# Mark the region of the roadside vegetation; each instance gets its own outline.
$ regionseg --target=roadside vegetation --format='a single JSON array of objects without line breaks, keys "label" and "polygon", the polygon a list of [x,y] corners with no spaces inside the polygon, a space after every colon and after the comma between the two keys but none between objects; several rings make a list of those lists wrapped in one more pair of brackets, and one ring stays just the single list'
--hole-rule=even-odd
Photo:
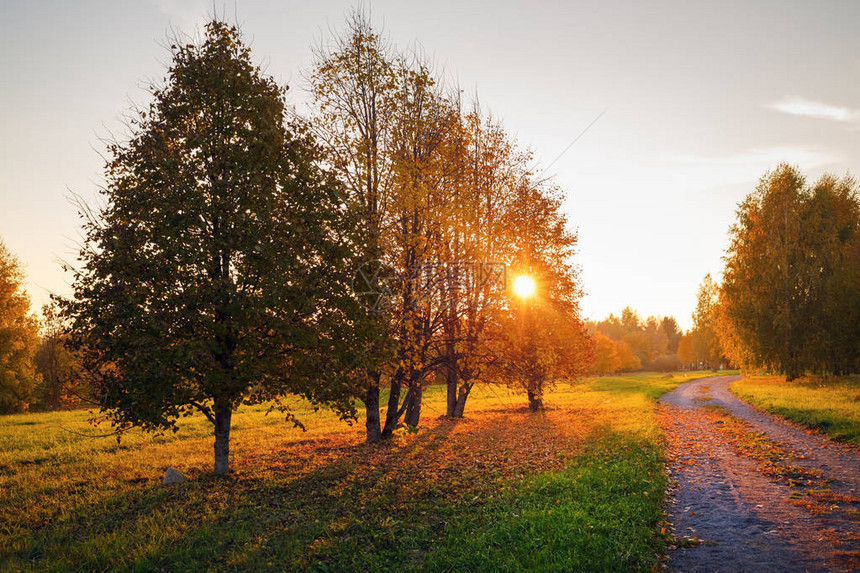
[{"label": "roadside vegetation", "polygon": [[855,375],[836,378],[805,377],[787,383],[783,377],[770,376],[758,377],[747,377],[730,385],[731,391],[740,398],[768,412],[779,415],[812,429],[820,431],[835,439],[860,447],[860,376]]},{"label": "roadside vegetation", "polygon": [[[212,439],[209,423],[198,413],[174,433],[156,436],[136,430],[125,433],[120,443],[100,430],[87,424],[85,411],[8,415],[0,428],[0,568],[69,570],[218,569],[283,570],[419,570],[512,569],[587,570],[600,569],[649,570],[658,565],[666,539],[660,534],[665,483],[660,435],[654,412],[657,397],[690,377],[639,373],[627,376],[591,378],[574,385],[562,384],[545,396],[546,410],[530,413],[525,399],[502,386],[475,386],[471,414],[461,420],[445,419],[445,387],[432,385],[425,393],[426,421],[416,433],[402,427],[388,443],[365,444],[362,419],[350,428],[327,409],[316,412],[304,401],[292,406],[306,420],[307,432],[292,428],[263,405],[238,409],[232,423],[239,440],[231,451],[231,473],[219,480],[210,473]],[[180,469],[190,481],[174,486],[160,486],[160,477],[168,466]]]}]

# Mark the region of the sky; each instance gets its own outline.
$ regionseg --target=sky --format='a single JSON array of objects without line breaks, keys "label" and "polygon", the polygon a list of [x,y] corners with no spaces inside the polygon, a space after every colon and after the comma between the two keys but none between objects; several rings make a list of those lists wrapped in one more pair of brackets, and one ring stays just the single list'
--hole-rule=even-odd
[{"label": "sky", "polygon": [[[719,278],[736,208],[765,172],[784,161],[798,166],[812,181],[825,172],[860,175],[860,2],[846,1],[532,1],[373,1],[364,2],[374,24],[398,47],[421,46],[447,80],[474,95],[534,155],[566,192],[565,208],[572,231],[578,232],[584,316],[598,320],[629,305],[644,315],[674,316],[683,328],[689,328],[698,286],[707,272]],[[148,104],[147,83],[163,78],[170,61],[169,38],[173,31],[198,32],[214,11],[239,24],[257,62],[280,83],[290,85],[287,99],[301,110],[306,98],[303,74],[312,63],[311,48],[340,29],[355,1],[205,0],[0,0],[0,238],[24,265],[35,311],[53,294],[69,295],[71,278],[60,265],[75,260],[81,236],[74,195],[93,202],[103,175],[105,139],[126,137],[122,119],[132,104]]]}]

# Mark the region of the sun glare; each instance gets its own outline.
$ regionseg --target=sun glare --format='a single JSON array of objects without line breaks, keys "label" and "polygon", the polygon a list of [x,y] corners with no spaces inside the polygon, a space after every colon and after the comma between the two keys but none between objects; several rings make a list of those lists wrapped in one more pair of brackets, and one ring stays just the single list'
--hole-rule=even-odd
[{"label": "sun glare", "polygon": [[521,275],[514,280],[513,289],[516,295],[523,298],[528,298],[534,294],[536,287],[534,280],[530,277],[525,275]]}]

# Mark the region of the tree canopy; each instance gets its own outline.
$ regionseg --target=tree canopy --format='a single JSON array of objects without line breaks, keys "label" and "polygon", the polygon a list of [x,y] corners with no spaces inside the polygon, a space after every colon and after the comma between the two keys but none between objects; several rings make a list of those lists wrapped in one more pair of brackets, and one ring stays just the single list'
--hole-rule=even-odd
[{"label": "tree canopy", "polygon": [[342,204],[337,185],[319,170],[317,149],[301,124],[285,122],[284,90],[254,65],[236,27],[212,20],[201,43],[175,44],[165,86],[152,88],[153,103],[134,114],[129,142],[110,144],[103,209],[85,219],[86,243],[80,253],[80,267],[74,271],[74,298],[65,302],[74,344],[95,386],[96,395],[111,420],[121,427],[136,425],[151,429],[175,428],[177,418],[199,409],[215,427],[215,472],[227,472],[231,413],[240,403],[276,397],[288,390],[333,403],[349,414],[352,406],[325,383],[326,353],[336,359],[349,291],[340,269],[351,266]]},{"label": "tree canopy", "polygon": [[796,167],[782,164],[763,176],[755,192],[748,196],[738,209],[736,222],[732,229],[720,299],[724,342],[723,346],[739,364],[780,370],[790,381],[808,370],[842,374],[860,369],[860,207],[856,182],[851,177],[837,178],[826,174],[811,186]]},{"label": "tree canopy", "polygon": [[37,380],[34,359],[38,344],[38,321],[30,310],[30,300],[23,286],[24,277],[22,268],[17,259],[0,240],[0,413],[18,412],[27,410],[34,399],[34,390]]},{"label": "tree canopy", "polygon": [[[531,170],[532,154],[521,150],[499,122],[483,113],[477,103],[464,108],[459,90],[447,90],[421,52],[397,49],[378,34],[360,10],[348,16],[345,31],[317,49],[311,75],[312,123],[330,166],[345,190],[348,208],[361,222],[360,251],[366,265],[385,270],[387,283],[370,289],[385,290],[388,303],[363,322],[370,346],[355,348],[366,357],[354,372],[354,393],[365,405],[368,441],[389,437],[402,419],[409,426],[418,425],[423,388],[438,375],[447,383],[447,416],[461,417],[473,384],[491,379],[489,366],[497,359],[490,337],[508,310],[502,269],[529,268],[542,282],[548,300],[575,325],[580,325],[578,302],[581,294],[572,260],[577,236],[567,232],[556,188],[537,181]],[[568,338],[570,364],[588,361],[586,336]],[[384,417],[380,412],[380,389],[388,387],[388,400]],[[574,377],[579,367],[567,370]]]}]

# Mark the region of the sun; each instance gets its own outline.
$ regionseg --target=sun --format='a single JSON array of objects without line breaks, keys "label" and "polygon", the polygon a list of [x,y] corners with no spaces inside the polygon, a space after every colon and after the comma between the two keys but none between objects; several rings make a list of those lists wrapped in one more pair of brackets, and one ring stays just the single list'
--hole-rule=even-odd
[{"label": "sun", "polygon": [[521,275],[514,280],[513,287],[514,293],[521,298],[527,298],[533,295],[536,289],[535,281],[530,277],[526,275]]}]

